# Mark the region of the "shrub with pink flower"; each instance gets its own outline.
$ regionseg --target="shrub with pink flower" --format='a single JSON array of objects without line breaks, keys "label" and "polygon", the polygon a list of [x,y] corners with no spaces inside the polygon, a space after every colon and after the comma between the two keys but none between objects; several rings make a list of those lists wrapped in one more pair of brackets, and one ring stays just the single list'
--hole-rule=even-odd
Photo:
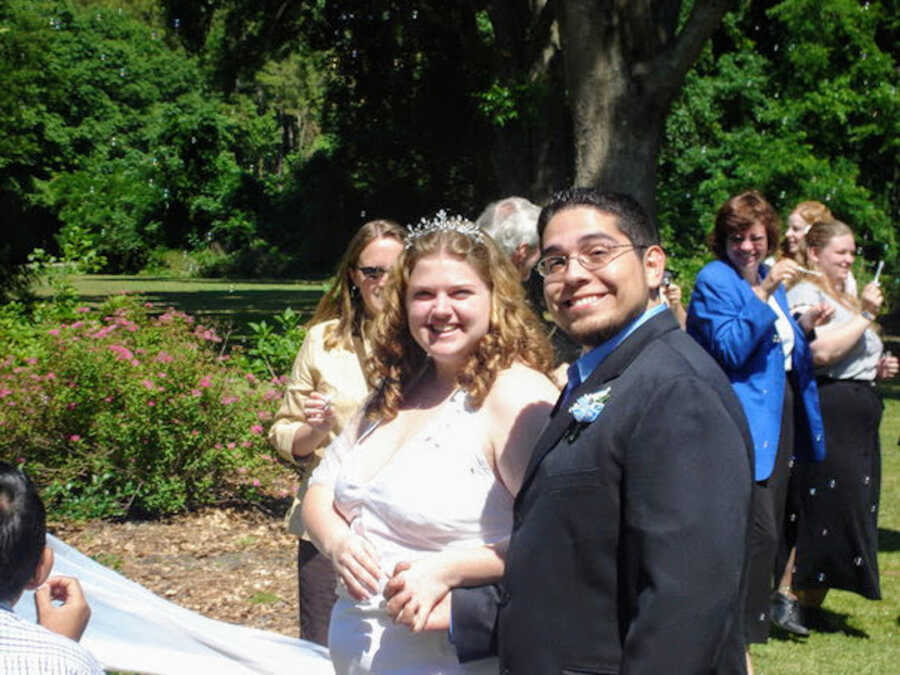
[{"label": "shrub with pink flower", "polygon": [[221,346],[213,329],[196,327],[191,316],[171,309],[158,316],[140,298],[118,295],[96,309],[71,307],[66,315],[57,308],[44,308],[29,316],[20,308],[0,306],[0,330],[7,338],[0,345],[0,458],[11,463],[22,457],[54,515],[77,518],[166,514],[228,500],[257,498],[262,489],[273,495],[296,476],[290,469],[262,458],[269,450],[258,412],[272,407],[271,385],[247,376],[247,359],[219,360]]}]

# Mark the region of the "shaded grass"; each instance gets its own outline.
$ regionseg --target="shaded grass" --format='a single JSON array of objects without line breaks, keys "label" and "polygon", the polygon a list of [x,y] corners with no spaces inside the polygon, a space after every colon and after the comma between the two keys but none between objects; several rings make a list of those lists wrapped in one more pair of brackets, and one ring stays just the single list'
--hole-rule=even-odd
[{"label": "shaded grass", "polygon": [[[69,278],[84,304],[99,304],[108,296],[123,292],[139,294],[162,309],[170,306],[195,316],[198,322],[208,325],[214,323],[224,332],[232,331],[231,339],[244,340],[250,335],[249,323],[265,320],[272,324],[272,317],[289,307],[302,314],[305,320],[310,316],[325,287],[325,282],[320,280],[280,281],[251,281],[200,279],[177,279],[136,276],[85,275]],[[39,293],[48,293],[49,289],[38,289]]]},{"label": "shaded grass", "polygon": [[[895,380],[892,384],[880,387],[886,404],[881,429],[883,474],[879,514],[879,562],[881,579],[882,601],[871,601],[846,591],[830,591],[824,603],[824,624],[806,640],[777,635],[765,645],[754,645],[751,650],[757,675],[791,675],[795,674],[842,675],[849,673],[880,675],[900,672],[900,445],[900,384]],[[890,349],[898,353],[895,343]]]}]

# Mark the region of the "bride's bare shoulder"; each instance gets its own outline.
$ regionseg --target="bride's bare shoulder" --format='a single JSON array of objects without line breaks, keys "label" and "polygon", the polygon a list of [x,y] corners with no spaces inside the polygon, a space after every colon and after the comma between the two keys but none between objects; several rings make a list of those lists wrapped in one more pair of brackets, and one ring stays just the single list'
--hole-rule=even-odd
[{"label": "bride's bare shoulder", "polygon": [[504,411],[517,411],[529,405],[540,404],[548,404],[552,406],[559,394],[559,390],[553,382],[543,373],[524,364],[516,363],[499,373],[491,390],[486,400],[489,406],[499,412]]}]

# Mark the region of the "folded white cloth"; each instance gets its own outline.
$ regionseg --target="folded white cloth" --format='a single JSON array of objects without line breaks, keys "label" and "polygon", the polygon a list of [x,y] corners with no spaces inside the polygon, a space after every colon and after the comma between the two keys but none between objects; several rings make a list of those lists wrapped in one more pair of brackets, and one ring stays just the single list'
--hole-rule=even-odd
[{"label": "folded white cloth", "polygon": [[[99,564],[53,536],[48,535],[48,543],[56,554],[52,574],[76,577],[80,581],[92,610],[91,619],[81,641],[107,669],[166,675],[194,675],[201,672],[215,672],[219,674],[278,673],[302,673],[306,675],[334,675],[327,649],[310,642],[270,632],[214,620],[174,604],[154,594],[142,586]],[[27,591],[14,609],[17,614],[35,621],[33,594]]]}]

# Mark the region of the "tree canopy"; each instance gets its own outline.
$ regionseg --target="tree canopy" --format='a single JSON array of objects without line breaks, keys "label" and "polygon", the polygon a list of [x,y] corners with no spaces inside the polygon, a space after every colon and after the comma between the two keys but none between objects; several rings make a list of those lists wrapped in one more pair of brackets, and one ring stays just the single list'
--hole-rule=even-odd
[{"label": "tree canopy", "polygon": [[352,231],[368,217],[392,217],[407,223],[442,207],[474,217],[488,201],[518,193],[540,203],[552,190],[575,182],[633,191],[647,203],[655,201],[666,245],[687,270],[705,258],[704,237],[718,204],[738,189],[760,188],[785,216],[796,201],[819,198],[858,231],[862,240],[886,245],[889,262],[896,261],[898,106],[896,1],[794,0],[725,3],[537,1],[533,2],[372,0],[362,5],[341,0],[307,2],[231,0],[9,0],[0,6],[0,202],[9,235],[0,252],[6,269],[37,245],[110,271],[139,270],[162,249],[220,250],[233,255],[231,273],[268,276],[330,269]]}]

